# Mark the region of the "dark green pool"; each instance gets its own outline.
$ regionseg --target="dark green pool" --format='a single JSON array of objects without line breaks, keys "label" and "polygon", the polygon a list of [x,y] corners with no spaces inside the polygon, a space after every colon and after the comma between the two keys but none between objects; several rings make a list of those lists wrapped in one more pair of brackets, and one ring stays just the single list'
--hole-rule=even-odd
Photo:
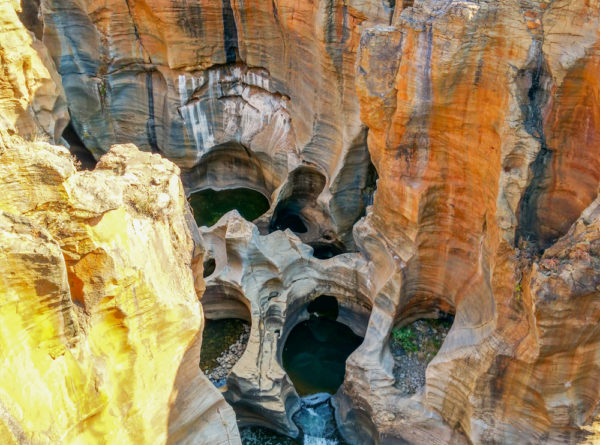
[{"label": "dark green pool", "polygon": [[347,358],[362,342],[362,338],[354,334],[350,328],[343,324],[324,317],[312,315],[310,319],[300,323],[292,329],[285,344],[282,356],[284,368],[293,382],[297,392],[301,396],[323,392],[334,394],[343,382],[345,371],[345,362]]},{"label": "dark green pool", "polygon": [[236,188],[219,191],[212,189],[207,189],[192,193],[188,199],[193,210],[194,216],[198,226],[212,226],[226,213],[235,209],[248,221],[252,221],[264,214],[269,208],[269,202],[263,194],[254,190],[245,188]]}]

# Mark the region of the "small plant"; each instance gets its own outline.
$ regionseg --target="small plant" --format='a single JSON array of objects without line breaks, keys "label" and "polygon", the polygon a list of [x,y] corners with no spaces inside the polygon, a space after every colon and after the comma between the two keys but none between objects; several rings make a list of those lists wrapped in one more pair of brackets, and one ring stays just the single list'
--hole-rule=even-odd
[{"label": "small plant", "polygon": [[520,282],[516,284],[515,288],[515,292],[520,293],[522,292],[522,286]]},{"label": "small plant", "polygon": [[106,97],[106,86],[104,80],[102,80],[98,87],[99,91],[100,94],[103,99]]},{"label": "small plant", "polygon": [[394,328],[392,331],[392,338],[394,343],[400,345],[405,351],[410,352],[416,352],[419,348],[415,342],[416,336],[414,332],[408,327],[402,328]]},{"label": "small plant", "polygon": [[521,302],[522,300],[522,286],[520,281],[516,284],[515,289],[515,298],[517,302]]}]

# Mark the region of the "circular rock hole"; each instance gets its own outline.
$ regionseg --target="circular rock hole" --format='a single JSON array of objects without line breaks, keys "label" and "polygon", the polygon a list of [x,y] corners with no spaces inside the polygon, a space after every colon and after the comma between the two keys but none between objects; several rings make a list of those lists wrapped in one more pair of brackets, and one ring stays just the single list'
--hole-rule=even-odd
[{"label": "circular rock hole", "polygon": [[337,300],[330,296],[321,296],[309,304],[307,309],[310,314],[310,318],[297,324],[291,331],[286,340],[282,355],[283,366],[293,383],[300,396],[319,393],[325,393],[334,394],[342,383],[345,375],[345,364],[347,357],[362,343],[362,337],[357,336],[349,327],[336,321],[339,309]]},{"label": "circular rock hole", "polygon": [[438,352],[454,321],[454,316],[446,313],[441,313],[438,319],[421,319],[402,327],[395,327],[390,336],[389,344],[394,360],[395,387],[399,389],[406,395],[412,395],[425,385],[425,374],[427,366]]},{"label": "circular rock hole", "polygon": [[189,201],[194,213],[194,217],[198,226],[212,226],[225,214],[230,211],[236,209],[240,215],[249,221],[253,221],[265,213],[269,208],[269,201],[261,192],[247,188],[237,188],[222,190],[215,190],[209,188],[192,193],[189,198]]},{"label": "circular rock hole", "polygon": [[216,262],[214,258],[209,258],[203,262],[203,277],[206,278],[213,274],[216,268]]}]

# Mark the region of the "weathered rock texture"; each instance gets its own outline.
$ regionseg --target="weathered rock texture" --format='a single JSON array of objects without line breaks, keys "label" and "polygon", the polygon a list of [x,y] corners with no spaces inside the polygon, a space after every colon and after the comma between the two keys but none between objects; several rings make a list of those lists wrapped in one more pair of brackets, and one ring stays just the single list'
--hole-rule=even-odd
[{"label": "weathered rock texture", "polygon": [[[200,0],[166,3],[161,0],[113,2],[42,0],[42,36],[60,72],[77,132],[98,158],[115,142],[134,142],[147,151],[160,152],[180,165],[187,190],[247,186],[270,196],[271,209],[257,224],[262,233],[302,223],[300,238],[278,231],[262,237],[254,226],[231,214],[203,235],[216,264],[204,300],[210,317],[239,316],[253,322],[249,346],[229,377],[227,399],[238,409],[242,423],[259,422],[294,435],[290,418],[297,397],[278,360],[282,340],[303,313],[304,304],[321,292],[339,296],[349,323],[362,327],[359,315],[372,310],[363,345],[348,359],[346,381],[335,398],[338,419],[347,438],[354,443],[591,443],[600,440],[600,399],[598,314],[598,189],[600,178],[599,4],[597,0],[514,0],[316,1]],[[89,280],[71,279],[70,298],[79,302],[60,314],[76,314],[69,326],[74,349],[97,321],[90,310],[102,306],[114,281],[90,279],[99,266],[111,273],[122,254],[103,256],[92,237],[120,236],[106,218],[122,208],[119,230],[124,230],[127,215],[160,217],[167,202],[160,193],[144,201],[145,188],[120,189],[122,182],[106,180],[106,190],[84,198],[86,176],[60,164],[30,179],[44,185],[12,210],[8,225],[21,227],[23,217],[46,229],[48,256],[65,263],[52,282],[85,275]],[[455,321],[440,351],[427,368],[424,392],[406,398],[394,385],[393,358],[387,346],[391,328],[441,310],[455,313]],[[171,437],[185,439],[194,424],[184,408],[199,399],[191,392],[180,392],[168,426]],[[360,252],[323,261],[314,259],[305,243],[352,247],[355,241]],[[349,234],[369,199],[369,158],[366,147],[380,178],[373,206]],[[125,161],[118,169],[100,166],[101,173],[131,180]],[[176,382],[189,381],[196,368],[180,365]],[[58,201],[73,208],[66,220],[59,218]],[[107,397],[107,405],[126,411],[126,403]],[[107,422],[108,408],[86,422]],[[196,258],[196,288],[202,288],[200,262]],[[7,425],[23,425],[15,408]],[[16,113],[28,108],[32,95],[27,93]],[[35,238],[23,228],[23,247]],[[143,416],[139,425],[164,425]],[[196,349],[190,345],[186,356],[197,362]],[[186,346],[199,340],[189,329]],[[41,284],[31,295],[51,292]],[[57,354],[54,367],[67,359]],[[84,361],[98,356],[93,348]],[[54,182],[67,185],[57,193]]]},{"label": "weathered rock texture", "polygon": [[[594,248],[598,241],[596,204],[565,234],[581,213],[598,194],[598,76],[589,77],[599,61],[598,2],[558,1],[548,2],[519,2],[415,1],[412,6],[396,13],[391,27],[376,27],[362,34],[357,82],[361,103],[361,117],[369,128],[369,149],[380,178],[372,212],[354,229],[361,250],[373,263],[374,309],[364,343],[349,359],[345,384],[338,398],[340,421],[363,442],[395,443],[401,439],[414,443],[460,443],[468,440],[474,443],[576,443],[597,440],[600,393],[597,326],[600,269]],[[456,312],[455,322],[438,355],[428,366],[424,393],[406,399],[393,388],[387,338],[393,325],[436,313],[436,309]],[[564,234],[540,259],[537,254]]]},{"label": "weathered rock texture", "polygon": [[277,231],[266,236],[260,236],[256,226],[246,221],[235,212],[229,212],[216,225],[202,233],[208,256],[215,259],[216,269],[207,279],[202,302],[207,318],[242,318],[251,322],[250,337],[245,351],[228,376],[225,398],[235,408],[240,424],[261,424],[293,436],[299,432],[290,418],[299,407],[298,396],[289,378],[282,367],[281,356],[288,334],[297,323],[308,319],[307,305],[322,294],[336,297],[340,309],[338,320],[352,327],[359,335],[364,335],[372,303],[367,296],[368,291],[365,261],[358,254],[344,254],[328,260],[319,260],[312,257],[310,248],[289,231]]},{"label": "weathered rock texture", "polygon": [[22,11],[18,0],[1,0],[0,5],[0,129],[27,137],[44,136],[58,141],[69,120],[65,97],[60,78],[45,46],[30,33],[21,22],[18,14]]},{"label": "weathered rock texture", "polygon": [[133,145],[116,146],[102,158],[94,172],[77,172],[70,154],[65,148],[4,137],[0,149],[0,271],[0,443],[23,443],[240,443],[233,412],[199,370],[200,335],[203,319],[191,269],[194,253],[189,212],[176,166],[157,155],[142,153]]},{"label": "weathered rock texture", "polygon": [[[185,186],[194,190],[210,185],[221,188],[234,186],[249,168],[251,185],[268,196],[285,181],[287,173],[304,163],[312,165],[326,178],[327,185],[313,205],[328,217],[320,224],[327,224],[348,243],[352,243],[351,228],[365,206],[361,190],[365,187],[368,165],[365,128],[359,118],[359,105],[354,83],[356,55],[362,29],[377,23],[389,23],[392,11],[385,2],[352,0],[301,2],[286,0],[273,1],[199,0],[166,3],[162,0],[109,2],[61,0],[44,0],[41,5],[44,22],[44,40],[54,58],[62,77],[75,127],[88,148],[98,157],[113,143],[133,142],[144,150],[160,152],[189,172],[184,178]],[[230,171],[213,184],[206,180],[206,170]],[[230,172],[237,162],[246,165],[241,172]]]}]

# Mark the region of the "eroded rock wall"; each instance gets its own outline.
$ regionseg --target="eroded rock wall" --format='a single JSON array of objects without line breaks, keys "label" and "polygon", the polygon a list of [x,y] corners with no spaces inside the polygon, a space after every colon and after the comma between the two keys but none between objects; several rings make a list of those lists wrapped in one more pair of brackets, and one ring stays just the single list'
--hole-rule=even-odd
[{"label": "eroded rock wall", "polygon": [[[214,158],[210,152],[226,149],[228,144],[242,144],[260,173],[254,187],[269,195],[285,182],[288,173],[302,164],[313,165],[327,178],[327,185],[315,205],[326,217],[320,224],[327,225],[347,243],[352,244],[351,227],[366,206],[361,192],[365,187],[369,162],[366,146],[366,130],[359,118],[359,104],[355,89],[355,60],[362,30],[377,23],[389,23],[393,9],[379,0],[295,2],[286,0],[273,1],[199,0],[166,3],[161,0],[100,3],[94,1],[46,0],[40,4],[44,22],[44,39],[58,67],[68,99],[74,126],[88,148],[98,157],[113,143],[133,142],[144,150],[162,153],[190,173],[183,178],[188,189],[206,188],[204,171]],[[225,176],[215,185],[221,188],[234,185],[237,174],[231,172],[232,182],[228,184]],[[230,162],[239,157],[232,153]]]},{"label": "eroded rock wall", "polygon": [[198,300],[203,283],[194,281],[192,265],[202,253],[193,241],[188,208],[176,166],[156,155],[141,152],[133,145],[114,146],[92,172],[77,171],[68,149],[41,143],[31,143],[3,134],[0,146],[0,181],[3,185],[0,201],[0,355],[3,365],[0,371],[0,442],[9,443],[240,443],[234,413],[199,369],[200,337],[204,317]]},{"label": "eroded rock wall", "polygon": [[[362,120],[369,126],[369,150],[380,177],[374,204],[366,219],[354,227],[360,248],[373,263],[377,292],[371,320],[364,343],[349,359],[347,378],[339,399],[341,420],[359,437],[386,444],[401,439],[414,443],[459,443],[462,439],[477,443],[577,443],[596,440],[600,387],[594,382],[599,348],[592,309],[600,297],[596,281],[600,270],[592,250],[600,235],[594,228],[597,189],[597,84],[585,74],[598,62],[598,2],[448,2],[416,1],[409,7],[396,13],[391,27],[374,27],[363,34],[358,65]],[[409,399],[401,397],[393,387],[387,341],[392,325],[435,314],[436,310],[456,311],[455,323],[437,357],[429,364],[424,392]],[[540,250],[552,245],[557,237],[561,240],[539,257]],[[543,265],[549,262],[556,268],[550,273]],[[590,203],[586,214],[568,230]]]},{"label": "eroded rock wall", "polygon": [[289,333],[299,322],[308,319],[307,305],[321,295],[334,296],[339,304],[339,321],[351,327],[358,335],[364,335],[372,304],[366,270],[366,262],[357,253],[341,255],[327,260],[320,260],[312,257],[312,250],[290,231],[277,231],[265,236],[260,235],[256,226],[240,217],[236,212],[230,212],[211,228],[202,230],[203,241],[207,250],[207,257],[215,261],[215,269],[206,280],[206,290],[201,300],[208,319],[241,318],[251,323],[251,331],[246,350],[227,378],[226,399],[235,409],[240,425],[263,425],[295,437],[299,432],[291,417],[299,409],[299,397],[282,364],[282,352]]},{"label": "eroded rock wall", "polygon": [[22,23],[22,8],[19,1],[3,0],[0,4],[0,129],[29,138],[38,137],[49,138],[57,143],[62,133],[69,120],[65,97],[60,77],[46,48]]}]

